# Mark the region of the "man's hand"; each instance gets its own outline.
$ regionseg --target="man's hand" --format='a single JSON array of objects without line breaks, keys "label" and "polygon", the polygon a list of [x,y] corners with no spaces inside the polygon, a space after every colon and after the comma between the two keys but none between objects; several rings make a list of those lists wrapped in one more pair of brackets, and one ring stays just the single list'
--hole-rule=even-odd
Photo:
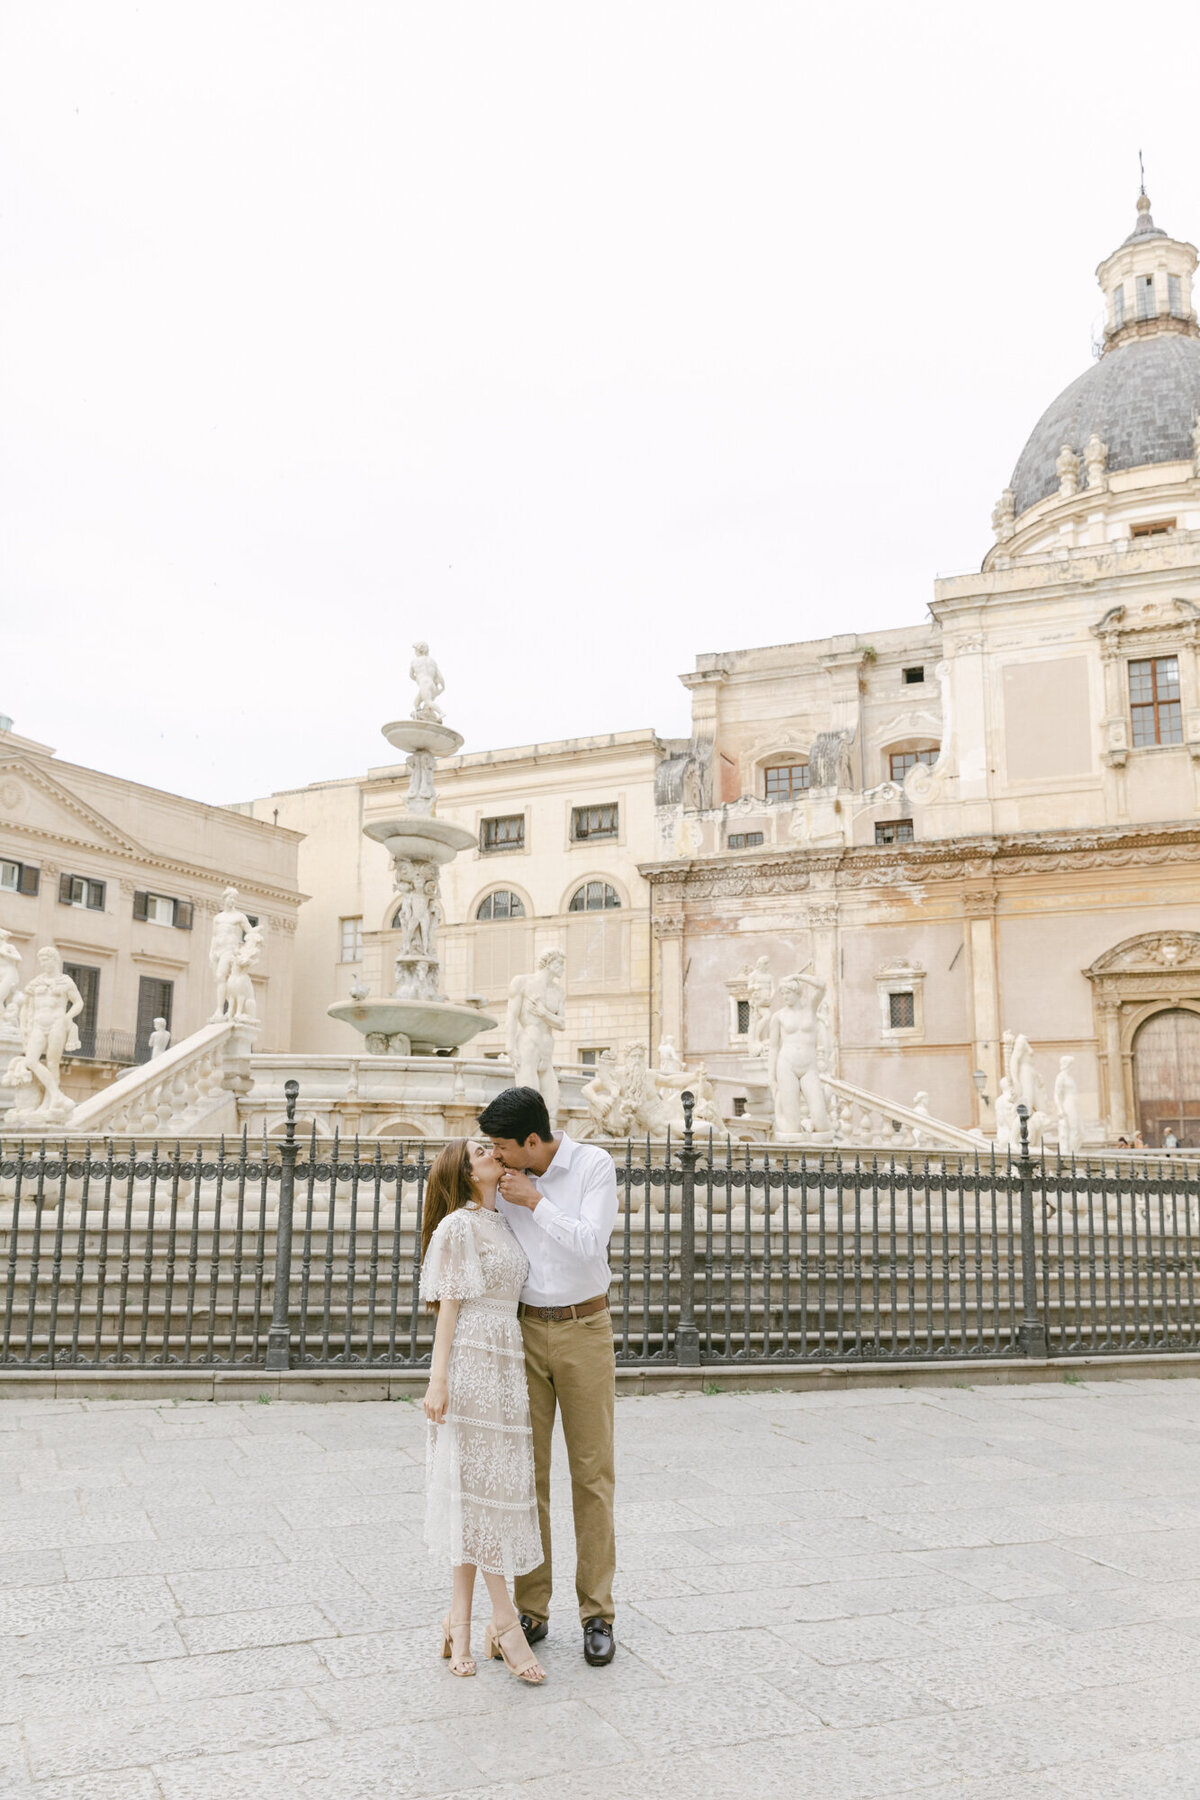
[{"label": "man's hand", "polygon": [[543,1196],[526,1173],[518,1171],[506,1170],[500,1179],[499,1187],[502,1197],[512,1204],[525,1207],[533,1212]]}]

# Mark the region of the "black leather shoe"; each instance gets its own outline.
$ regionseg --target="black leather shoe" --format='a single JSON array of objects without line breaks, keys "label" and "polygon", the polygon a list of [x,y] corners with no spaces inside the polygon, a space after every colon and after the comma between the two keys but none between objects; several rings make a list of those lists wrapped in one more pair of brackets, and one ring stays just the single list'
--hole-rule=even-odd
[{"label": "black leather shoe", "polygon": [[521,1613],[519,1617],[520,1623],[528,1643],[532,1645],[545,1639],[548,1634],[548,1622],[534,1620],[529,1614]]},{"label": "black leather shoe", "polygon": [[586,1662],[592,1666],[604,1666],[612,1661],[615,1651],[615,1642],[612,1625],[601,1617],[595,1617],[584,1622],[584,1653]]}]

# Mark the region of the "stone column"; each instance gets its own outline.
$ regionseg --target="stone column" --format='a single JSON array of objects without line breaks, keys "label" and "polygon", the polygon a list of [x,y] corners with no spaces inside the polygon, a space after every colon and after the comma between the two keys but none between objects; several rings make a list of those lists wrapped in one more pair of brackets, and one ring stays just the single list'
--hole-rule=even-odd
[{"label": "stone column", "polygon": [[807,922],[811,935],[813,974],[825,984],[826,992],[824,1004],[828,1005],[833,1067],[828,1072],[836,1077],[841,1074],[839,1050],[841,1035],[838,951],[838,910],[836,901],[810,903],[806,910]]},{"label": "stone column", "polygon": [[1101,1084],[1101,1104],[1105,1111],[1112,1138],[1127,1134],[1127,1118],[1125,1096],[1125,1083],[1121,1043],[1121,1010],[1119,1001],[1115,996],[1105,995],[1098,998],[1096,1004],[1101,1023],[1102,1033],[1099,1049]]},{"label": "stone column", "polygon": [[981,1069],[985,1075],[985,1090],[992,1105],[985,1107],[981,1095],[975,1094],[976,1123],[986,1131],[994,1131],[993,1105],[999,1089],[1002,1066],[995,918],[996,896],[992,890],[968,892],[963,899],[971,1001],[973,1069]]},{"label": "stone column", "polygon": [[670,1036],[680,1051],[684,1049],[683,959],[684,939],[684,918],[681,905],[672,896],[672,910],[660,912],[656,908],[654,922],[655,1000],[652,1053],[664,1036]]}]

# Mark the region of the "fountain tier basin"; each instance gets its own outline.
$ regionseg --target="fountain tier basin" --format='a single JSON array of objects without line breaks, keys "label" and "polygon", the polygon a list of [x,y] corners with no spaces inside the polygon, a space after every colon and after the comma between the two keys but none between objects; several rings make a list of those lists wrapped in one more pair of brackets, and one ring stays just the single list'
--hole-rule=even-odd
[{"label": "fountain tier basin", "polygon": [[495,1028],[496,1021],[475,1007],[447,1002],[380,998],[368,998],[360,1001],[346,1000],[329,1006],[327,1015],[352,1027],[368,1039],[368,1050],[376,1054],[429,1054],[454,1051],[476,1035]]},{"label": "fountain tier basin", "polygon": [[390,856],[447,865],[462,851],[475,846],[476,834],[463,827],[443,820],[413,814],[387,820],[367,823],[363,828],[364,835],[383,844]]},{"label": "fountain tier basin", "polygon": [[382,727],[382,733],[393,746],[410,754],[424,752],[440,758],[456,754],[461,748],[464,741],[463,736],[446,725],[422,720],[406,719],[392,722]]}]

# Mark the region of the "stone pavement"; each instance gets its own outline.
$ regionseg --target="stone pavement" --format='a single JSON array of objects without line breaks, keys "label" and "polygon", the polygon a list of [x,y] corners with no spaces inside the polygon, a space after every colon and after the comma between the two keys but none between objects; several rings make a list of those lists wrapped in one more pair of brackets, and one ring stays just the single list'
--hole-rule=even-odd
[{"label": "stone pavement", "polygon": [[[224,1404],[13,1399],[0,1405],[0,1800],[390,1800],[394,1797],[555,1800],[578,1790],[615,1800],[878,1799],[1045,1800],[1200,1796],[1200,1382],[1192,1378],[1096,1383],[627,1398],[619,1400],[619,1657],[607,1671],[585,1667],[568,1586],[543,1647],[547,1685],[525,1691],[496,1663],[466,1682],[452,1679],[434,1653],[447,1585],[419,1544],[424,1423],[416,1404]],[[569,1494],[558,1486],[560,1572],[569,1568]]]}]

